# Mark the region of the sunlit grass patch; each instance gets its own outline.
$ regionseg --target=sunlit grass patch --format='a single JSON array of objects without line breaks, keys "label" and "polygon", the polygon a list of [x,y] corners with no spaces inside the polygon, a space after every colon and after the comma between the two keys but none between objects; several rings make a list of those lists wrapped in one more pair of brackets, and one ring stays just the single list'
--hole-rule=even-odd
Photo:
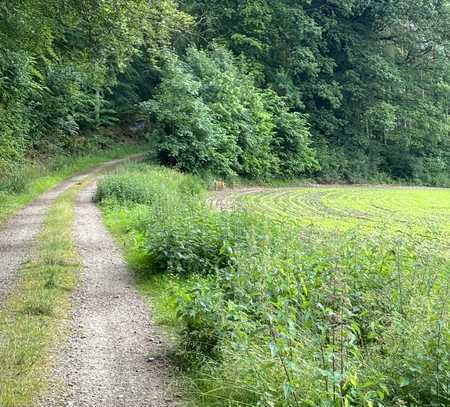
[{"label": "sunlit grass patch", "polygon": [[368,186],[352,187],[340,186],[338,187],[291,188],[272,189],[264,192],[246,194],[236,199],[241,201],[245,207],[265,217],[302,227],[308,227],[320,231],[339,233],[354,231],[363,234],[369,234],[381,230],[391,236],[404,236],[415,241],[430,240],[441,245],[448,255],[450,236],[450,189],[409,187],[378,187]]}]

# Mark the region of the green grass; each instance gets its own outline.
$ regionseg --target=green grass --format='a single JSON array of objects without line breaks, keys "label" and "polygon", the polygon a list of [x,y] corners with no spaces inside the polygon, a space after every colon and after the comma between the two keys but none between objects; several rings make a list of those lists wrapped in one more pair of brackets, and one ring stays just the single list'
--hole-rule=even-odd
[{"label": "green grass", "polygon": [[55,158],[44,164],[30,164],[19,174],[17,174],[17,179],[10,182],[24,183],[24,190],[19,193],[8,192],[0,188],[0,226],[10,217],[20,209],[28,204],[39,195],[55,186],[65,179],[89,168],[108,160],[122,157],[145,150],[146,145],[129,143],[130,144],[121,144],[104,151],[97,151],[90,153],[73,157],[65,156]]},{"label": "green grass", "polygon": [[380,230],[387,234],[401,236],[420,241],[425,239],[441,245],[445,250],[449,250],[448,243],[450,239],[450,189],[410,187],[380,187],[362,186],[358,187],[340,186],[327,187],[270,189],[264,192],[256,193],[240,196],[231,194],[229,198],[238,200],[247,208],[265,217],[269,217],[277,221],[315,230],[337,233],[344,233],[354,230],[360,233],[370,234]]},{"label": "green grass", "polygon": [[[342,226],[367,223],[375,226],[386,221],[396,224],[399,229],[402,224],[426,221],[432,223],[438,223],[450,213],[450,189],[407,187],[375,187],[363,186],[359,187],[339,186],[308,188],[290,188],[270,189],[264,192],[249,194],[240,199],[244,202],[262,214],[267,214],[275,218],[284,219],[288,218],[292,221],[302,225],[314,224],[318,227],[327,227],[328,222]],[[450,225],[446,224],[442,227],[450,231]]]},{"label": "green grass", "polygon": [[245,210],[229,214],[208,209],[202,193],[192,194],[194,180],[172,171],[140,165],[119,170],[100,183],[102,206],[108,225],[124,244],[131,264],[138,273],[141,292],[155,306],[158,320],[178,335],[177,361],[183,369],[189,405],[197,407],[266,406],[282,407],[301,406],[446,406],[450,400],[449,387],[450,378],[448,328],[449,291],[448,224],[450,213],[448,189],[384,187],[335,187],[271,189],[249,195],[233,194],[226,199],[238,199]]},{"label": "green grass", "polygon": [[73,202],[81,186],[79,185],[70,189],[59,198],[49,212],[34,252],[34,260],[25,265],[21,271],[18,286],[5,305],[0,311],[0,406],[5,407],[30,406],[37,395],[45,389],[50,372],[48,356],[50,348],[54,347],[62,333],[58,331],[59,322],[66,317],[70,306],[70,295],[76,287],[80,262],[74,246],[72,234],[72,227],[74,219]]}]

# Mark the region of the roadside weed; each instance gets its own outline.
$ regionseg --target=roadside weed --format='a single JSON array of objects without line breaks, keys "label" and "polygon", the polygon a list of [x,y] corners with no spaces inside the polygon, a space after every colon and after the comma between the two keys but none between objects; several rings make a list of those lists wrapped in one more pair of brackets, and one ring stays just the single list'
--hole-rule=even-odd
[{"label": "roadside weed", "polygon": [[[450,209],[446,191],[438,189],[388,189],[385,196],[379,188],[324,188],[324,192],[293,188],[242,195],[240,208],[232,212],[213,211],[205,201],[205,193],[187,194],[179,187],[185,176],[172,170],[164,170],[140,164],[107,177],[100,184],[101,201],[108,223],[124,243],[136,266],[143,291],[163,314],[162,321],[176,331],[179,339],[176,359],[184,371],[193,406],[397,406],[446,406],[450,400],[448,384],[450,380],[448,325],[450,263],[446,247]],[[126,188],[141,192],[137,194],[123,193]]]}]

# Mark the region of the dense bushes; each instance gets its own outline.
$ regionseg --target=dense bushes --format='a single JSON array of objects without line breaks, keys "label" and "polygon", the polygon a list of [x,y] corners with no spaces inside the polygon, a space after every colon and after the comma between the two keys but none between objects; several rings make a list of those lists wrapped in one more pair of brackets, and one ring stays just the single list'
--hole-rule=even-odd
[{"label": "dense bushes", "polygon": [[[254,222],[250,217],[246,218],[232,214],[225,215],[209,211],[205,201],[205,190],[200,179],[186,175],[182,176],[173,170],[157,168],[150,169],[146,166],[136,165],[103,180],[99,183],[96,200],[113,202],[140,207],[144,212],[137,212],[143,217],[137,219],[135,227],[144,237],[143,249],[147,254],[148,266],[159,271],[184,275],[198,274],[203,275],[211,275],[222,269],[229,267],[234,255],[234,248],[247,242],[246,228],[242,225]],[[147,225],[152,225],[150,230]]]},{"label": "dense bushes", "polygon": [[134,242],[145,272],[164,272],[172,282],[172,298],[177,299],[177,325],[181,336],[179,351],[194,378],[198,398],[194,405],[248,405],[293,406],[344,405],[377,406],[424,405],[444,406],[449,401],[448,384],[449,365],[446,317],[448,302],[446,291],[448,262],[428,247],[419,247],[411,241],[373,233],[370,238],[354,235],[334,237],[282,225],[269,224],[246,213],[216,213],[206,206],[203,187],[198,179],[172,171],[137,165],[105,178],[100,184],[98,195],[111,217],[122,222],[128,244]]},{"label": "dense bushes", "polygon": [[[329,241],[306,243],[293,239],[290,244],[280,235],[255,252],[238,252],[234,266],[217,275],[217,279],[204,281],[187,290],[182,302],[181,314],[189,329],[183,342],[189,345],[192,337],[212,340],[221,357],[218,362],[211,363],[203,373],[218,382],[209,384],[204,390],[217,389],[205,399],[225,398],[231,390],[239,403],[249,403],[256,397],[262,405],[369,405],[444,405],[449,395],[445,384],[448,373],[448,345],[443,342],[442,331],[445,318],[445,276],[442,265],[437,270],[419,260],[406,247],[394,252],[395,245],[382,239],[367,243],[351,239],[341,243]],[[431,288],[428,280],[431,272],[436,280]],[[396,255],[401,258],[401,271],[397,268]],[[215,321],[213,332],[210,321]],[[188,352],[198,351],[195,347]]]},{"label": "dense bushes", "polygon": [[273,92],[261,90],[257,87],[251,74],[247,73],[244,65],[237,60],[224,48],[215,46],[209,52],[190,47],[184,60],[173,54],[167,54],[161,76],[161,81],[154,99],[145,102],[141,105],[150,115],[156,126],[155,132],[158,142],[157,146],[160,160],[163,164],[174,166],[184,170],[196,173],[208,171],[224,176],[239,175],[256,178],[264,178],[276,176],[296,176],[315,166],[314,154],[310,148],[308,125],[304,117],[297,113],[289,112],[282,99]]},{"label": "dense bushes", "polygon": [[17,171],[15,164],[29,153],[51,154],[78,151],[99,127],[135,124],[136,119],[146,119],[143,128],[154,130],[161,163],[195,173],[212,172],[221,177],[234,176],[261,178],[309,176],[325,181],[343,180],[353,182],[400,180],[431,185],[449,185],[450,163],[448,108],[448,4],[440,0],[400,0],[386,7],[385,0],[365,2],[350,0],[340,3],[297,4],[291,0],[268,1],[138,0],[92,0],[88,2],[53,0],[12,0],[0,3],[0,174]]},{"label": "dense bushes", "polygon": [[30,125],[28,115],[28,109],[25,103],[30,94],[30,88],[32,84],[30,68],[31,62],[29,57],[23,53],[0,49],[0,176],[12,173],[23,158],[25,152],[28,146],[29,142],[26,137],[28,133]]}]

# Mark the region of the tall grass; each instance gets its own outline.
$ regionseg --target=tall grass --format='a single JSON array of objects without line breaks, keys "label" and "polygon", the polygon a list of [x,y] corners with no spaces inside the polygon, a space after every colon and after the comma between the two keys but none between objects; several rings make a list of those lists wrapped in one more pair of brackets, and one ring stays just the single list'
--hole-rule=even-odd
[{"label": "tall grass", "polygon": [[166,304],[166,316],[177,329],[179,339],[178,360],[186,370],[194,406],[399,406],[403,405],[444,406],[450,402],[449,384],[450,376],[448,329],[449,281],[449,262],[428,245],[420,246],[404,237],[374,231],[368,239],[367,233],[325,234],[280,223],[270,223],[261,216],[245,212],[223,213],[211,210],[205,202],[205,192],[199,179],[167,170],[140,164],[128,167],[104,178],[99,185],[98,200],[102,202],[107,218],[139,261],[141,275],[162,275],[164,293],[159,301]]}]

